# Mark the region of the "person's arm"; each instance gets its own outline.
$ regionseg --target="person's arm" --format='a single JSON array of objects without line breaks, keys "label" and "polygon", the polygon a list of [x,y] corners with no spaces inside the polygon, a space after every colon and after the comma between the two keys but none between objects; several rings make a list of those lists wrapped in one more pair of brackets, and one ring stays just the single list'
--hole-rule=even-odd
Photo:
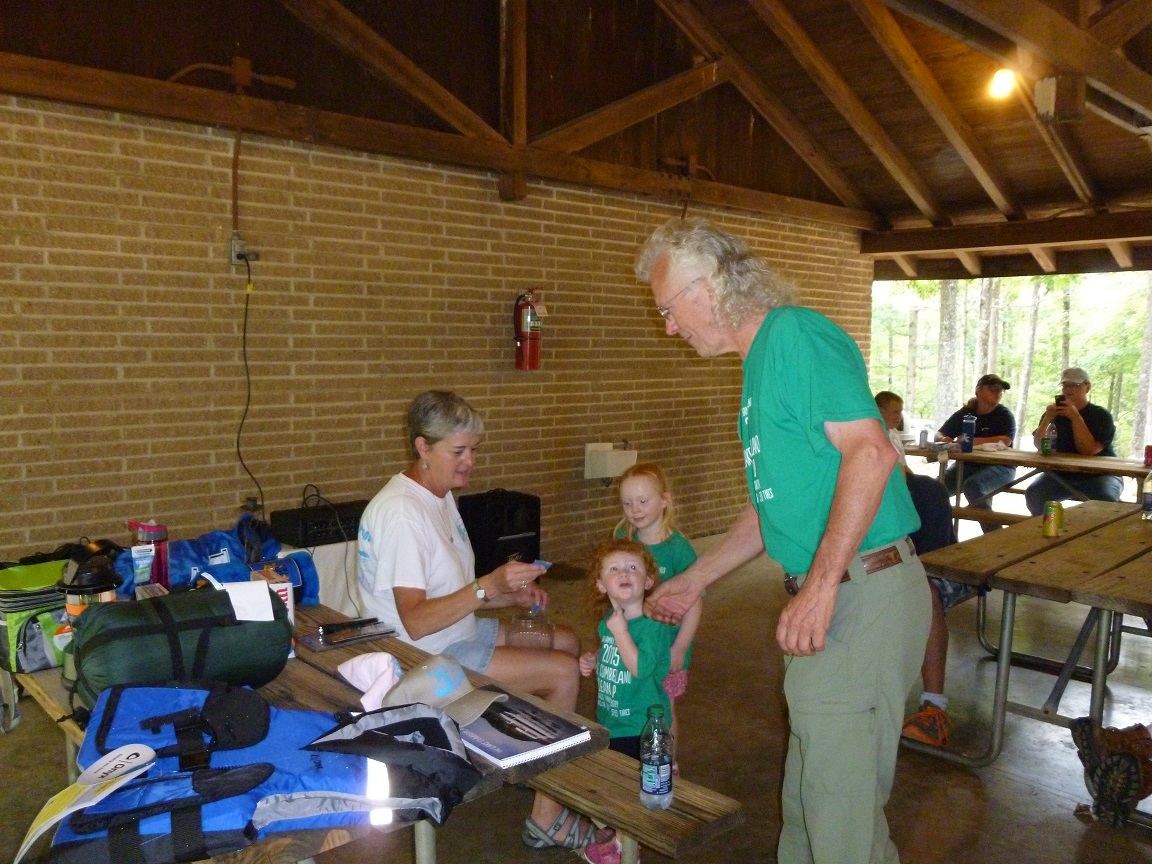
[{"label": "person's arm", "polygon": [[1067,416],[1071,423],[1077,454],[1085,456],[1096,456],[1105,449],[1106,444],[1098,440],[1093,432],[1088,426],[1080,412],[1074,407],[1066,403],[1064,407],[1068,408]]},{"label": "person's arm", "polygon": [[398,616],[410,638],[416,640],[444,629],[482,608],[499,608],[517,604],[528,607],[534,603],[547,604],[547,594],[533,582],[544,572],[544,568],[538,565],[519,562],[509,562],[475,581],[485,590],[489,600],[481,601],[477,596],[474,584],[469,583],[451,594],[435,598],[428,598],[424,589],[408,587],[393,587]]},{"label": "person's arm", "polygon": [[801,589],[782,611],[777,628],[777,642],[787,655],[810,655],[822,650],[834,610],[841,579],[878,512],[885,488],[895,463],[896,455],[878,423],[871,419],[824,424],[826,437],[842,456],[826,528]]},{"label": "person's arm", "polygon": [[599,646],[596,650],[583,653],[578,660],[579,669],[583,677],[590,677],[595,673],[599,654]]},{"label": "person's arm", "polygon": [[1032,434],[1033,442],[1037,450],[1041,449],[1042,445],[1041,443],[1049,426],[1057,413],[1057,409],[1061,407],[1054,403],[1047,406],[1043,415],[1038,425]]},{"label": "person's arm", "polygon": [[671,656],[670,671],[678,671],[682,669],[687,652],[695,636],[702,616],[703,606],[703,600],[701,596],[684,615],[680,623],[678,632],[671,649]]},{"label": "person's arm", "polygon": [[[699,598],[704,589],[742,564],[754,558],[764,550],[758,516],[750,500],[720,541],[696,560],[692,565],[672,579],[665,581],[654,590],[645,601],[645,614],[654,619],[669,624],[678,624]],[[895,453],[885,438],[885,445],[895,459]]]}]

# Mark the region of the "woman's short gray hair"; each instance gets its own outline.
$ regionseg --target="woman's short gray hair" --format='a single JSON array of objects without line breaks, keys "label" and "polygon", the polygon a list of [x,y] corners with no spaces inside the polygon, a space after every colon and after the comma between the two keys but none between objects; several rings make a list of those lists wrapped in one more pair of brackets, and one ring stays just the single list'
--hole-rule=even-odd
[{"label": "woman's short gray hair", "polygon": [[675,218],[658,227],[638,252],[634,267],[637,278],[650,283],[652,270],[657,260],[666,255],[671,269],[678,272],[692,270],[707,278],[711,287],[712,307],[717,321],[735,330],[752,316],[766,313],[777,307],[796,304],[795,289],[791,284],[776,274],[762,259],[751,252],[744,240],[704,220]]},{"label": "woman's short gray hair", "polygon": [[420,457],[415,445],[416,437],[422,437],[431,445],[452,434],[463,432],[479,435],[483,434],[484,426],[482,418],[461,396],[448,391],[427,391],[416,397],[408,408],[407,421],[408,438],[413,457]]}]

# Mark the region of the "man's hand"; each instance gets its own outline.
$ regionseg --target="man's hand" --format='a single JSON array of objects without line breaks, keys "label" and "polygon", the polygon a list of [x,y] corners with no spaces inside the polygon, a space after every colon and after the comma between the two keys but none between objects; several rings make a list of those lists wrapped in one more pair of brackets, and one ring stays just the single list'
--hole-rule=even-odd
[{"label": "man's hand", "polygon": [[677,624],[700,597],[702,589],[690,575],[683,573],[661,584],[646,598],[644,606],[645,614],[652,619],[668,624]]},{"label": "man's hand", "polygon": [[830,585],[820,585],[816,579],[807,578],[798,592],[781,612],[776,632],[777,643],[786,655],[801,656],[810,656],[824,649],[826,636],[834,612],[839,586],[839,580],[832,581]]}]

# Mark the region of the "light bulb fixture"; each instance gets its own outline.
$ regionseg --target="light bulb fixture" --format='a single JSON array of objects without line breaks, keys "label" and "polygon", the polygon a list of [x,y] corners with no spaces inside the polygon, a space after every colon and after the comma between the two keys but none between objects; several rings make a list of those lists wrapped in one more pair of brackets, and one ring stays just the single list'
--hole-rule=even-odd
[{"label": "light bulb fixture", "polygon": [[1010,95],[1016,85],[1016,76],[1013,70],[1005,68],[1001,68],[993,76],[989,89],[990,94],[993,98],[1002,99]]}]

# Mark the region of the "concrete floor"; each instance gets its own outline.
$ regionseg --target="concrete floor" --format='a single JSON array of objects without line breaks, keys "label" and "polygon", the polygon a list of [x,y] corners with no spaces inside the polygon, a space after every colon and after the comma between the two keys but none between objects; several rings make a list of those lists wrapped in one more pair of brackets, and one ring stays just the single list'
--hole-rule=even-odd
[{"label": "concrete floor", "polygon": [[[986,768],[974,772],[905,749],[900,754],[895,791],[887,812],[904,863],[969,862],[996,864],[1152,864],[1152,831],[1136,826],[1113,830],[1073,813],[1077,805],[1089,801],[1072,741],[1066,729],[1009,715],[1002,757]],[[679,759],[684,776],[744,801],[748,812],[746,824],[683,859],[692,864],[773,862],[779,819],[778,796],[786,728],[781,691],[781,664],[772,639],[775,619],[786,598],[775,566],[762,558],[721,581],[710,593],[695,653],[689,690],[680,705],[682,739]],[[11,860],[23,832],[43,801],[60,788],[64,773],[60,735],[27,697],[20,726],[0,739],[4,781],[0,796],[5,817],[0,824],[0,860]],[[530,852],[519,843],[520,824],[530,805],[530,791],[511,788],[458,808],[437,836],[441,864],[500,862],[543,864],[575,860],[569,851]],[[995,666],[975,641],[975,602],[969,602],[951,612],[948,687],[956,748],[980,752],[987,734]],[[1113,726],[1152,721],[1152,639],[1126,635],[1119,669],[1111,676],[1105,721]],[[1078,629],[1084,609],[1024,599],[1018,604],[1018,651],[1069,644]],[[320,864],[411,861],[411,831],[404,830],[331,850],[318,858]],[[584,606],[583,584],[569,567],[569,578],[548,577],[554,620],[575,626],[590,645],[594,625]],[[1047,695],[1053,676],[1024,669],[1013,669],[1010,699],[1039,706]],[[1071,717],[1087,713],[1088,684],[1072,682],[1060,710]],[[579,708],[591,717],[594,712],[594,686],[586,680]],[[991,603],[991,633],[996,634],[999,602]],[[646,863],[663,859],[644,852]]]}]

